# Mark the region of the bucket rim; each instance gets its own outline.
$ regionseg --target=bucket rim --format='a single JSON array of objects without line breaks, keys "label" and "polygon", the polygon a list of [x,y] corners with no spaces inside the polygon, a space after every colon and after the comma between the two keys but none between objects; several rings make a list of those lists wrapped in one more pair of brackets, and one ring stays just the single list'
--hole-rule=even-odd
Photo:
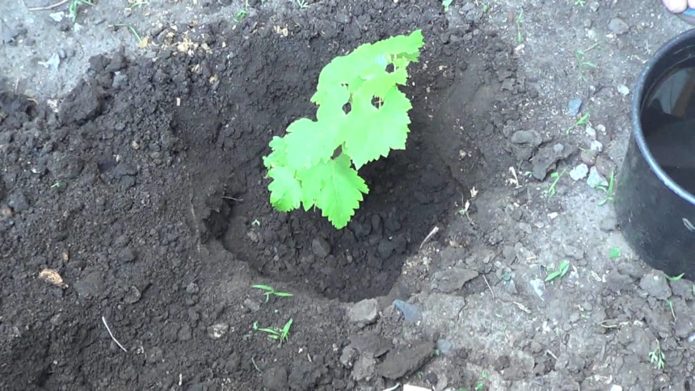
[{"label": "bucket rim", "polygon": [[695,207],[695,195],[689,192],[670,177],[662,168],[652,153],[645,138],[641,123],[641,105],[646,89],[647,78],[651,75],[659,61],[669,52],[686,41],[692,40],[695,47],[695,29],[691,29],[680,34],[663,44],[651,58],[643,69],[636,84],[636,93],[632,96],[631,109],[632,135],[643,157],[652,171],[664,185],[676,194],[682,199]]}]

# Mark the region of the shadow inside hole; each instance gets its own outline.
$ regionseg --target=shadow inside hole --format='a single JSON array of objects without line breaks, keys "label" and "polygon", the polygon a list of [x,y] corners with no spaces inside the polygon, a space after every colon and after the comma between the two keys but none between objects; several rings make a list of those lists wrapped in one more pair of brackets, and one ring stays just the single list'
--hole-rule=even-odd
[{"label": "shadow inside hole", "polygon": [[[262,187],[252,187],[243,198],[250,201],[235,206],[229,218],[229,228],[222,241],[225,247],[260,272],[281,280],[300,282],[327,297],[350,301],[387,294],[400,274],[405,258],[416,251],[422,241],[436,224],[440,224],[462,192],[460,184],[453,180],[446,163],[439,155],[438,150],[431,139],[431,121],[416,119],[411,126],[411,132],[406,151],[393,151],[389,157],[369,164],[359,171],[371,189],[347,228],[336,230],[318,211],[295,211],[288,214],[280,214],[265,206],[269,204],[267,191]],[[263,174],[257,171],[249,174],[256,177]]]},{"label": "shadow inside hole", "polygon": [[[406,151],[392,151],[389,157],[369,164],[359,171],[371,190],[346,229],[337,230],[316,210],[279,213],[271,209],[262,156],[268,153],[268,143],[273,135],[282,135],[287,125],[301,116],[313,118],[316,107],[303,97],[311,97],[316,85],[307,81],[316,79],[321,68],[335,54],[321,51],[324,46],[316,45],[309,48],[300,41],[284,40],[265,42],[284,46],[264,48],[270,52],[287,50],[289,44],[299,57],[307,59],[306,69],[296,69],[296,60],[290,57],[276,57],[271,66],[250,70],[256,82],[252,89],[242,89],[244,84],[236,82],[233,75],[223,79],[219,90],[233,96],[237,92],[247,98],[233,101],[236,106],[218,110],[230,114],[219,122],[225,124],[214,142],[225,147],[223,161],[204,165],[206,169],[211,165],[223,166],[231,179],[223,183],[224,193],[244,201],[229,203],[230,208],[208,218],[208,228],[227,250],[259,272],[274,279],[302,285],[326,297],[350,301],[387,294],[399,276],[405,259],[416,252],[420,244],[435,225],[443,227],[454,209],[468,193],[462,180],[480,177],[476,139],[465,137],[457,121],[463,118],[470,124],[466,129],[467,134],[481,134],[483,128],[478,125],[487,123],[492,105],[479,105],[484,111],[472,113],[465,109],[468,100],[480,99],[481,94],[466,95],[448,105],[444,105],[452,90],[466,82],[465,77],[433,83],[442,76],[435,66],[413,71],[412,86],[405,91],[413,101],[412,120]],[[466,90],[479,91],[477,82],[466,84]],[[199,151],[204,162],[211,155],[209,149]],[[450,56],[448,60],[461,65],[461,59]],[[466,161],[461,160],[461,151],[466,151]],[[277,73],[277,69],[295,70]],[[475,71],[487,71],[484,66]]]}]

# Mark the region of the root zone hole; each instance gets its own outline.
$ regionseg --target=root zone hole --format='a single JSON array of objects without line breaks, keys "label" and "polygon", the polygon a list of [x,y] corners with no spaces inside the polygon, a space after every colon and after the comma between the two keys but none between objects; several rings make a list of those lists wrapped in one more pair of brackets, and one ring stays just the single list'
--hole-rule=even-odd
[{"label": "root zone hole", "polygon": [[395,151],[386,159],[372,163],[359,171],[370,187],[370,191],[347,228],[336,230],[320,215],[320,211],[296,211],[286,214],[275,212],[270,207],[265,183],[253,179],[262,176],[258,166],[250,166],[245,174],[247,179],[247,193],[242,196],[246,202],[235,205],[230,216],[228,229],[222,240],[224,247],[263,274],[279,280],[300,283],[327,297],[351,301],[387,294],[400,274],[405,258],[417,250],[419,244],[435,224],[441,220],[460,193],[458,184],[449,176],[447,165],[441,161],[435,148],[425,135],[433,135],[428,129],[413,124],[407,151]]}]

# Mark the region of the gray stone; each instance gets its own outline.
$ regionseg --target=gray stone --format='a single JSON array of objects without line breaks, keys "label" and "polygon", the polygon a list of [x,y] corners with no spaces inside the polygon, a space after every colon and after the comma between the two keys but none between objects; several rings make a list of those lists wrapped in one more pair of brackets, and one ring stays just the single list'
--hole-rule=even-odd
[{"label": "gray stone", "polygon": [[580,160],[584,163],[590,166],[595,164],[596,160],[597,154],[596,152],[589,149],[585,149],[580,152]]},{"label": "gray stone", "polygon": [[675,281],[671,281],[670,284],[673,295],[680,297],[684,299],[689,300],[693,299],[693,295],[695,294],[693,282],[684,279],[680,279]]},{"label": "gray stone", "polygon": [[600,221],[599,226],[600,230],[606,232],[610,232],[614,231],[617,227],[617,221],[615,216],[610,215],[605,217]]},{"label": "gray stone", "polygon": [[574,117],[578,115],[581,109],[583,102],[581,98],[574,98],[570,100],[569,99],[567,106],[566,112],[568,116]]},{"label": "gray stone", "polygon": [[221,322],[212,325],[207,328],[207,331],[210,338],[214,339],[218,339],[225,335],[228,331],[229,329],[229,325],[230,324]]},{"label": "gray stone", "polygon": [[[674,306],[676,309],[677,316],[674,322],[674,326],[673,327],[676,337],[683,339],[685,339],[695,331],[695,314],[693,311],[689,311],[686,303],[682,300],[678,299],[679,300],[674,302]],[[681,308],[686,310],[684,311],[679,311]]]},{"label": "gray stone", "polygon": [[533,177],[539,180],[544,180],[550,170],[555,167],[557,162],[570,156],[575,150],[575,148],[566,146],[562,144],[556,144],[552,145],[546,145],[540,148],[536,155],[531,160]]},{"label": "gray stone", "polygon": [[592,139],[596,139],[597,136],[596,131],[592,126],[588,125],[587,125],[585,129],[586,134]]},{"label": "gray stone", "polygon": [[529,281],[529,285],[530,285],[534,292],[540,299],[544,300],[545,286],[545,284],[543,280],[539,279],[533,279]]},{"label": "gray stone", "polygon": [[366,299],[354,304],[348,311],[348,318],[350,322],[359,324],[364,325],[373,323],[376,319],[378,314],[378,304],[376,299],[372,298],[373,299]]},{"label": "gray stone", "polygon": [[631,277],[620,273],[616,270],[610,270],[606,276],[606,285],[607,289],[613,292],[618,293],[622,291],[627,290],[634,287],[634,283]]},{"label": "gray stone", "polygon": [[287,369],[283,366],[279,366],[277,367],[273,367],[263,372],[262,383],[265,389],[272,391],[284,391],[289,389],[288,384],[288,373]]},{"label": "gray stone", "polygon": [[596,162],[595,166],[599,173],[607,178],[608,178],[616,172],[617,168],[615,162],[614,162],[604,154],[599,154],[596,159]]},{"label": "gray stone", "polygon": [[123,263],[127,263],[132,262],[136,259],[136,255],[134,251],[129,247],[127,247],[120,250],[119,251],[117,255],[118,260]]},{"label": "gray stone", "polygon": [[252,312],[255,312],[259,310],[261,305],[256,301],[249,298],[248,298],[243,301],[243,305]]},{"label": "gray stone", "polygon": [[450,293],[460,289],[464,286],[464,284],[479,276],[478,272],[474,270],[463,268],[456,268],[451,270],[443,270],[434,274],[434,281],[433,288],[434,288],[444,293]]},{"label": "gray stone", "polygon": [[125,162],[121,162],[114,168],[113,173],[114,178],[120,178],[124,176],[135,176],[138,172],[137,167],[131,164]]},{"label": "gray stone", "polygon": [[421,319],[421,313],[419,309],[415,305],[411,304],[399,299],[395,299],[393,303],[394,307],[402,314],[406,322],[413,322],[417,321]]},{"label": "gray stone", "polygon": [[596,188],[600,186],[607,186],[608,184],[607,180],[600,174],[596,168],[597,167],[591,167],[587,180],[587,184],[592,188]]},{"label": "gray stone", "polygon": [[593,140],[590,145],[590,150],[595,151],[593,152],[599,153],[603,151],[603,145],[600,141],[596,140]]},{"label": "gray stone", "polygon": [[542,138],[540,134],[534,130],[520,130],[512,134],[510,141],[514,144],[529,146],[534,148],[539,146],[542,142]]},{"label": "gray stone", "polygon": [[114,73],[113,81],[112,82],[112,86],[114,89],[118,89],[123,87],[127,85],[128,77],[125,73],[121,71],[118,71]]},{"label": "gray stone", "polygon": [[369,332],[369,333],[354,335],[349,337],[351,343],[349,345],[358,351],[360,355],[366,355],[377,358],[382,356],[393,348],[392,344],[390,340],[383,337],[379,334],[375,332]]},{"label": "gray stone", "polygon": [[395,249],[395,247],[394,243],[387,239],[382,239],[379,243],[377,249],[378,254],[381,259],[386,259],[392,255]]},{"label": "gray stone", "polygon": [[615,18],[611,19],[608,25],[609,30],[617,35],[621,35],[626,33],[627,31],[628,33],[629,28],[628,24],[620,18]]},{"label": "gray stone", "polygon": [[348,368],[352,368],[356,358],[358,356],[358,352],[356,348],[351,345],[347,345],[349,346],[344,347],[339,358],[339,360],[344,367]]},{"label": "gray stone", "polygon": [[589,171],[589,169],[587,165],[583,163],[581,163],[572,169],[569,173],[570,177],[575,181],[578,181],[584,179],[587,175]]},{"label": "gray stone", "polygon": [[366,380],[370,380],[374,376],[375,372],[376,361],[374,358],[367,356],[360,356],[355,363],[353,367],[353,370],[351,375],[353,379],[357,381]]},{"label": "gray stone", "polygon": [[141,294],[140,290],[136,287],[135,286],[131,286],[126,293],[124,297],[124,301],[128,304],[133,304],[137,302],[141,299]]},{"label": "gray stone", "polygon": [[68,180],[77,178],[82,172],[84,165],[83,161],[75,155],[67,154],[60,152],[54,152],[51,156],[48,162],[48,169],[51,173],[54,176],[58,179],[63,179]]},{"label": "gray stone", "polygon": [[432,342],[426,341],[418,343],[411,347],[403,347],[389,353],[386,357],[383,362],[378,365],[376,369],[379,375],[388,379],[395,380],[412,373],[420,368],[432,357],[434,350],[434,346]]},{"label": "gray stone", "polygon": [[331,254],[331,247],[329,243],[323,238],[317,237],[312,240],[312,251],[316,256],[320,258],[324,258]]},{"label": "gray stone", "polygon": [[627,275],[634,279],[640,279],[644,275],[644,271],[634,262],[624,262],[617,265],[619,273]]},{"label": "gray stone", "polygon": [[642,277],[640,281],[640,288],[647,292],[649,295],[654,297],[660,300],[664,300],[668,299],[671,295],[671,290],[668,284],[668,282],[665,276],[662,272],[656,271],[651,271]]},{"label": "gray stone", "polygon": [[26,197],[23,192],[19,191],[15,191],[8,196],[7,202],[9,207],[16,213],[21,212],[28,209],[30,205]]}]

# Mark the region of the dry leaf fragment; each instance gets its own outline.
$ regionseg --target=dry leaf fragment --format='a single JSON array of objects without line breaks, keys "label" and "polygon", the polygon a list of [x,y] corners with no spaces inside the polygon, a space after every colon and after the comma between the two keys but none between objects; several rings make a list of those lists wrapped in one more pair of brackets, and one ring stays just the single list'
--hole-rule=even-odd
[{"label": "dry leaf fragment", "polygon": [[67,286],[60,275],[57,271],[53,269],[48,268],[41,271],[38,276],[41,280],[45,281],[51,284],[62,288],[66,288]]}]

